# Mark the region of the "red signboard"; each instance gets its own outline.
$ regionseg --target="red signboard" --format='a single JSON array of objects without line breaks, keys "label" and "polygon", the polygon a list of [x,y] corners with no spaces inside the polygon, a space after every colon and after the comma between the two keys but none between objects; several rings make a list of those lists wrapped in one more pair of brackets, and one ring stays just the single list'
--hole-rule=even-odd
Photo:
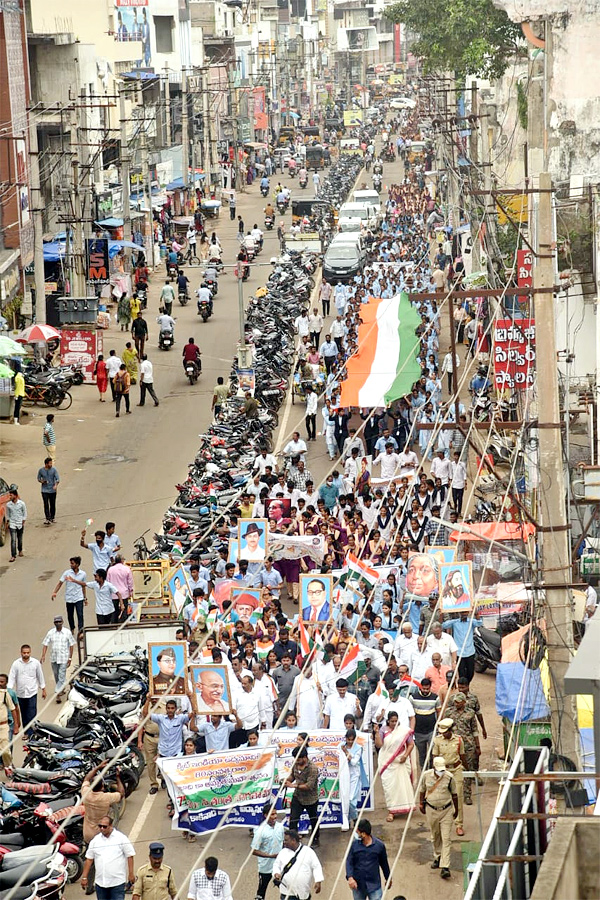
[{"label": "red signboard", "polygon": [[527,249],[517,250],[517,283],[519,287],[533,287],[533,256],[531,251]]},{"label": "red signboard", "polygon": [[93,284],[110,284],[109,254],[109,245],[107,239],[101,239],[93,238],[87,240],[87,281]]},{"label": "red signboard", "polygon": [[495,385],[498,390],[509,389],[524,389],[533,385],[535,376],[535,319],[500,319],[495,321],[494,330],[494,371]]},{"label": "red signboard", "polygon": [[74,328],[62,328],[60,351],[62,364],[82,365],[85,383],[95,383],[96,379],[93,372],[97,356],[103,352],[103,332],[98,330]]}]

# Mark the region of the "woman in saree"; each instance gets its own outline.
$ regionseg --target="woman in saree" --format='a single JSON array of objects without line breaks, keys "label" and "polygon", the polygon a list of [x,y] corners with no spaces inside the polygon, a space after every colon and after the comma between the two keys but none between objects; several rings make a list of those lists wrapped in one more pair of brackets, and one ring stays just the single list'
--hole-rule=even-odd
[{"label": "woman in saree", "polygon": [[416,807],[414,798],[412,752],[414,748],[413,731],[398,724],[398,714],[392,711],[387,716],[386,725],[381,731],[377,725],[374,729],[374,744],[379,751],[378,760],[378,767],[388,811],[387,822],[392,822],[395,816],[408,813]]},{"label": "woman in saree", "polygon": [[357,495],[363,498],[370,494],[370,483],[371,475],[367,465],[367,458],[363,457],[361,460],[361,469],[356,479],[355,488]]}]

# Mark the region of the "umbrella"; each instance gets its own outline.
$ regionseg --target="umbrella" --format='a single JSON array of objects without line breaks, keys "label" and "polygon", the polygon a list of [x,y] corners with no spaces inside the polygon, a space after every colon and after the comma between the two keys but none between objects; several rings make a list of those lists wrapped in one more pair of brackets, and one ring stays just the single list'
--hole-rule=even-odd
[{"label": "umbrella", "polygon": [[35,324],[28,327],[17,336],[16,340],[20,343],[26,343],[45,342],[61,337],[60,332],[53,327],[45,324]]},{"label": "umbrella", "polygon": [[0,335],[0,357],[6,357],[14,355],[24,355],[26,352],[20,344],[5,335]]},{"label": "umbrella", "polygon": [[0,362],[0,378],[7,378],[14,377],[14,372],[9,366],[2,362]]}]

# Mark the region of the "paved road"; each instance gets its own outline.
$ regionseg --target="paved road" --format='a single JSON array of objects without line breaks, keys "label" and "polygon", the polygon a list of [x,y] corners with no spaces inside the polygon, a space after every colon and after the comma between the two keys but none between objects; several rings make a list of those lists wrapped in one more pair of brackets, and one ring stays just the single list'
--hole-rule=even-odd
[{"label": "paved road", "polygon": [[[51,603],[51,593],[71,554],[78,552],[79,532],[89,516],[99,525],[114,518],[127,556],[134,540],[142,531],[159,529],[165,507],[175,498],[174,486],[185,474],[198,446],[198,434],[209,424],[212,389],[218,374],[227,376],[238,339],[238,303],[236,282],[229,268],[221,279],[214,317],[203,325],[193,304],[177,309],[176,345],[171,352],[158,352],[155,319],[163,271],[153,274],[148,314],[151,331],[148,353],[154,364],[156,389],[162,405],[133,408],[133,415],[115,419],[112,404],[100,404],[95,386],[75,388],[72,408],[56,414],[57,464],[62,481],[59,490],[57,524],[51,528],[44,527],[36,473],[43,460],[41,433],[45,410],[31,411],[22,428],[3,426],[0,436],[0,474],[8,481],[17,481],[29,509],[24,558],[8,565],[8,548],[0,549],[1,594],[0,671],[6,671],[23,641],[31,642],[35,654],[56,610],[63,610],[62,602]],[[129,801],[121,826],[134,839],[140,864],[144,863],[148,841],[160,839],[167,848],[167,862],[173,865],[179,885],[205,852],[207,837],[190,846],[172,831],[164,810],[165,794],[148,797],[146,777]],[[403,893],[409,898],[422,894],[424,881],[432,891],[439,889],[439,876],[429,870],[430,849],[421,815],[415,815],[394,879],[392,896]],[[243,829],[228,828],[219,832],[210,847],[234,880],[240,874],[234,900],[252,900],[256,883],[256,864],[249,856],[249,834]],[[351,897],[343,878],[336,884],[339,866],[345,853],[347,837],[337,832],[324,832],[320,854],[325,870],[324,898]],[[182,345],[192,334],[203,351],[203,375],[193,388],[184,377],[181,361]],[[244,289],[246,298],[267,279],[269,258],[278,251],[274,232],[265,233],[265,248]],[[238,210],[248,225],[262,221],[263,200],[256,185],[239,195]],[[399,850],[404,824],[386,825],[381,810],[371,815],[392,856]],[[232,261],[237,253],[236,228],[225,211],[216,228],[225,250],[225,262]],[[309,447],[309,466],[318,483],[330,464],[321,438]],[[303,423],[303,405],[288,405],[280,411],[280,427],[288,434]],[[114,325],[105,337],[106,355],[113,346],[120,353],[126,338]],[[451,884],[444,884],[444,894],[450,900],[462,896],[462,877],[454,872]],[[401,177],[400,164],[385,167],[385,184]],[[476,837],[475,807],[466,812],[467,834]],[[476,689],[489,696],[493,681],[484,677]],[[492,729],[488,749],[501,738],[498,728]],[[457,841],[454,863],[460,869],[460,845]],[[67,898],[80,895],[79,887],[69,888]],[[193,288],[199,270],[188,270]],[[55,717],[56,706],[49,704],[47,718]],[[85,569],[89,572],[89,553],[83,551]],[[292,191],[298,193],[297,182],[291,182]],[[377,787],[378,809],[383,806]],[[266,896],[276,898],[273,887]]]}]

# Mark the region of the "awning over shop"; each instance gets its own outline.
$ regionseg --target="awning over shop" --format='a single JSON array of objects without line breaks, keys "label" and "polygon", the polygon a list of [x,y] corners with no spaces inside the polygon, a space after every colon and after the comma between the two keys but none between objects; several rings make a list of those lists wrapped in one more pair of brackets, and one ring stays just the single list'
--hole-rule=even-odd
[{"label": "awning over shop", "polygon": [[[55,241],[44,244],[43,251],[45,262],[57,262],[63,259],[65,255],[66,243]],[[123,240],[117,240],[115,241],[109,240],[109,256],[111,259],[115,257],[121,249],[125,248],[134,249],[138,251],[144,251],[144,248],[134,242]]]},{"label": "awning over shop", "polygon": [[469,523],[467,531],[456,530],[450,533],[450,540],[455,541],[465,540],[476,541],[478,536],[483,540],[494,541],[501,541],[520,540],[525,541],[535,533],[535,526],[528,523],[522,525],[518,523],[504,522],[493,522],[491,523]]},{"label": "awning over shop", "polygon": [[121,218],[109,217],[103,220],[99,220],[96,224],[102,227],[109,228],[114,228],[123,227],[125,221]]}]

